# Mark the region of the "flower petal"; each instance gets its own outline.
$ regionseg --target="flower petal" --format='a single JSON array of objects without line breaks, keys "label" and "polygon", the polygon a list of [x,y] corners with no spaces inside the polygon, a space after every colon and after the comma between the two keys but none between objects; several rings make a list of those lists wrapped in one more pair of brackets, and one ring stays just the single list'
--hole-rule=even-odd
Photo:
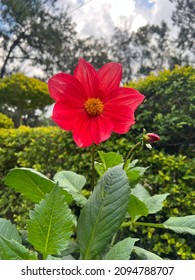
[{"label": "flower petal", "polygon": [[75,142],[79,147],[84,148],[89,146],[93,144],[93,140],[91,135],[90,126],[90,119],[85,113],[80,116],[75,124],[73,131],[73,137]]},{"label": "flower petal", "polygon": [[110,119],[108,119],[101,115],[102,116],[94,117],[96,118],[91,118],[90,123],[90,128],[93,141],[96,145],[97,145],[106,140],[110,137],[113,129],[113,125]]},{"label": "flower petal", "polygon": [[116,104],[109,104],[109,106],[105,106],[104,116],[110,119],[113,125],[113,132],[119,133],[120,134],[127,133],[132,125],[135,123],[134,117],[134,113],[129,106],[119,105],[116,106]]},{"label": "flower petal", "polygon": [[94,67],[89,63],[83,59],[81,58],[79,61],[77,66],[74,71],[74,75],[80,82],[83,86],[85,90],[88,97],[93,97],[94,95],[94,80],[96,73],[96,71]]},{"label": "flower petal", "polygon": [[78,119],[84,114],[82,109],[78,109],[68,108],[67,103],[60,102],[56,102],[53,109],[52,117],[51,117],[54,122],[60,127],[65,130],[72,130],[77,122]]},{"label": "flower petal", "polygon": [[55,75],[48,81],[48,87],[50,94],[53,99],[57,101],[60,100],[66,100],[68,96],[70,98],[76,99],[78,98],[83,100],[87,98],[87,97],[84,90],[82,85],[76,78],[69,74],[63,73],[59,73]]},{"label": "flower petal", "polygon": [[122,68],[121,64],[113,62],[110,62],[101,67],[97,73],[95,79],[95,88],[106,93],[108,93],[118,87],[120,83],[122,76]]},{"label": "flower petal", "polygon": [[140,93],[136,90],[131,88],[127,88],[121,87],[111,92],[107,95],[103,101],[108,104],[106,105],[109,106],[109,104],[116,104],[116,106],[119,105],[130,105],[130,108],[134,111],[135,111],[137,107],[141,104],[145,97]]}]

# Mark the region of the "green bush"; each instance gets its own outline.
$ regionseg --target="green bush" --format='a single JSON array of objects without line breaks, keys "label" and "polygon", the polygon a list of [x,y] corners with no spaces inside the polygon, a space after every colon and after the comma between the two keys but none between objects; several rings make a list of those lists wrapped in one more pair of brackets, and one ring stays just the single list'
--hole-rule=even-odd
[{"label": "green bush", "polygon": [[[156,215],[155,216],[155,222],[162,222],[171,216],[194,215],[195,213],[195,195],[194,180],[195,182],[194,167],[195,163],[194,159],[190,159],[182,155],[168,155],[161,152],[153,151],[150,155],[141,159],[143,165],[148,165],[150,166],[144,179],[144,184],[151,194],[171,193],[166,200],[163,210]],[[144,228],[142,230],[142,244],[148,244],[150,250],[157,253],[163,257],[173,259],[195,259],[195,245],[191,236],[188,235],[180,236],[174,233],[168,232],[170,231],[165,232],[161,230],[152,228],[148,229]],[[143,236],[147,236],[148,237],[143,239]],[[150,221],[154,223],[154,220]],[[147,242],[149,238],[150,242]]]},{"label": "green bush", "polygon": [[1,113],[0,114],[0,128],[13,128],[14,126],[13,120],[5,115]]},{"label": "green bush", "polygon": [[[91,165],[90,148],[83,150],[76,147],[70,134],[61,130],[56,127],[36,128],[21,127],[18,129],[0,129],[0,141],[1,145],[0,152],[0,175],[2,179],[9,171],[12,168],[20,166],[34,168],[39,171],[52,178],[57,171],[64,170],[72,170],[87,177],[88,186],[90,183],[90,171]],[[170,155],[154,150],[151,152],[145,150],[140,155],[140,163],[144,166],[150,166],[143,179],[144,186],[153,194],[164,193],[168,192],[171,194],[168,198],[163,211],[159,212],[151,222],[162,222],[169,217],[170,212],[172,216],[181,216],[195,214],[195,191],[192,182],[194,181],[193,168],[193,160],[181,155]],[[161,231],[161,229],[145,228],[138,228],[143,247],[155,252],[163,257],[174,259],[195,259],[195,249],[190,237],[184,235],[182,239],[177,234]],[[25,221],[28,217],[28,208],[32,206],[18,194],[7,188],[1,182],[0,199],[0,208],[1,216],[10,219],[17,224],[19,228],[24,227]],[[126,138],[115,139],[113,136],[110,140],[100,146],[98,150],[111,151],[109,150],[119,151],[124,157],[130,146]]]},{"label": "green bush", "polygon": [[[48,92],[48,88],[46,83],[40,80],[34,78],[28,77],[20,73],[17,73],[10,76],[0,79],[0,112],[4,113],[8,116],[12,118],[15,124],[15,127],[18,127],[19,125],[26,124],[34,127],[38,123],[40,113],[45,111],[45,107],[53,103],[53,101]],[[36,111],[39,110],[39,113]]]},{"label": "green bush", "polygon": [[161,136],[161,140],[159,144],[159,148],[163,148],[167,152],[171,154],[176,153],[182,153],[191,156],[191,152],[195,142],[194,126],[195,108],[195,68],[191,67],[177,67],[172,71],[166,70],[159,72],[157,76],[153,74],[144,79],[141,79],[136,82],[132,82],[127,86],[135,88],[146,96],[145,102],[138,109],[136,114],[137,124],[133,129],[136,133],[144,127],[149,132],[155,132]]}]

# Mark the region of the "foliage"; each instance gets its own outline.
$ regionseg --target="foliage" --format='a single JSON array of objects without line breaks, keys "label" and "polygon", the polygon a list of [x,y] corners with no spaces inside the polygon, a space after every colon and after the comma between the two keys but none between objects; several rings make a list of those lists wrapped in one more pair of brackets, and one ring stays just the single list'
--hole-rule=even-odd
[{"label": "foliage", "polygon": [[[185,213],[185,215],[195,215],[195,202],[194,178],[194,159],[190,159],[182,155],[167,155],[162,152],[155,151],[145,156],[147,157],[141,159],[143,165],[150,163],[150,167],[147,171],[147,178],[144,178],[144,186],[149,190],[152,195],[157,193],[162,194],[169,192],[169,195],[164,203],[163,211],[159,212],[156,218],[158,222],[168,218],[170,215],[175,216],[179,216]],[[150,230],[142,229],[142,236],[147,233],[147,238],[142,239],[141,245],[146,244],[150,240],[149,244],[149,249],[167,258],[184,259],[195,259],[195,248],[190,236],[185,238],[180,237],[176,234],[165,233],[161,231],[151,228]],[[153,222],[152,216],[149,220]]]},{"label": "foliage", "polygon": [[118,62],[122,63],[124,69],[123,74],[123,81],[127,82],[133,78],[143,76],[148,76],[152,70],[156,72],[161,70],[164,68],[169,66],[169,59],[170,55],[168,39],[169,35],[169,30],[167,24],[163,21],[160,26],[156,25],[149,25],[149,24],[139,28],[136,32],[130,32],[130,28],[120,29],[122,28],[116,28],[111,40],[111,55],[112,59]]},{"label": "foliage", "polygon": [[195,140],[193,130],[194,132],[195,97],[194,99],[195,85],[195,69],[191,67],[176,67],[173,71],[165,70],[156,75],[152,74],[144,79],[140,79],[136,82],[131,82],[127,86],[135,88],[146,96],[145,102],[139,107],[137,115],[137,121],[138,125],[136,125],[135,131],[140,131],[143,127],[148,131],[154,131],[161,136],[161,140],[158,144],[158,148],[164,148],[169,153],[182,153],[192,155],[191,151],[192,151]]},{"label": "foliage", "polygon": [[[79,38],[74,25],[69,14],[67,3],[62,3],[60,8],[57,0],[27,0],[15,0],[7,1],[3,0],[0,4],[1,15],[0,16],[0,48],[2,55],[2,63],[0,71],[1,78],[15,72],[26,71],[27,66],[34,71],[36,76],[40,76],[46,79],[55,73],[60,71],[68,72],[72,72],[78,60],[81,56],[93,63],[94,66],[98,68],[108,61],[108,49],[107,42],[103,39],[99,39],[91,37],[84,39]],[[38,66],[39,72],[36,71]]]},{"label": "foliage", "polygon": [[48,93],[47,84],[37,79],[28,77],[22,74],[18,73],[8,77],[4,78],[0,80],[0,104],[3,112],[7,115],[12,117],[15,123],[16,127],[23,124],[26,124],[34,126],[38,118],[37,110],[44,112],[46,106],[53,103],[53,101],[50,97]]},{"label": "foliage", "polygon": [[[25,242],[26,246],[23,243],[20,235],[13,224],[4,219],[0,219],[0,259],[45,259],[53,257],[59,259],[79,259],[88,260],[97,259],[101,260],[112,259],[121,259],[128,260],[134,251],[138,258],[143,258],[143,253],[147,259],[159,259],[160,257],[149,251],[134,245],[139,239],[128,237],[117,242],[116,238],[118,231],[124,228],[129,232],[127,236],[131,234],[131,227],[144,226],[159,228],[163,230],[170,230],[177,233],[195,235],[195,215],[180,217],[172,217],[160,223],[141,222],[137,221],[143,216],[147,217],[150,214],[155,214],[161,210],[164,202],[168,194],[158,195],[151,196],[141,184],[132,185],[127,175],[134,170],[134,164],[126,158],[122,163],[118,164],[119,158],[118,153],[105,153],[101,152],[101,157],[105,172],[100,178],[91,194],[82,207],[81,211],[75,218],[67,201],[68,196],[63,192],[67,179],[64,182],[62,177],[56,179],[56,184],[51,185],[52,189],[45,188],[47,178],[33,169],[19,168],[11,170],[6,177],[5,183],[23,194],[22,185],[26,185],[30,192],[37,188],[37,181],[39,189],[45,192],[43,199],[39,196],[39,201],[31,211],[27,225],[28,238]],[[81,176],[75,173],[71,173],[77,192],[81,194],[82,189],[85,185],[81,181]],[[71,237],[73,232],[76,237],[74,239],[74,246],[71,245],[73,241]],[[140,179],[144,171],[140,168]],[[131,196],[138,201],[132,203]],[[71,191],[72,200],[77,204]],[[27,196],[30,200],[32,196]],[[143,206],[146,210],[143,212]]]},{"label": "foliage", "polygon": [[[1,178],[5,177],[10,169],[16,167],[25,166],[27,169],[22,168],[26,173],[25,177],[20,173],[21,180],[25,183],[31,178],[26,175],[31,174],[31,169],[28,171],[28,168],[33,168],[47,175],[53,183],[47,183],[55,186],[55,182],[59,181],[62,188],[74,198],[75,203],[71,204],[76,215],[80,213],[80,209],[86,202],[83,194],[89,195],[89,189],[91,178],[90,174],[91,166],[90,162],[91,158],[89,149],[84,153],[76,147],[71,138],[69,133],[63,131],[55,127],[39,128],[20,127],[19,129],[1,129],[0,138],[1,147],[0,158],[0,174]],[[162,222],[166,220],[171,216],[186,216],[194,214],[194,192],[193,183],[194,179],[193,170],[194,162],[185,156],[167,155],[162,152],[145,152],[140,158],[140,162],[145,168],[141,168],[136,165],[136,160],[131,163],[131,172],[127,173],[132,186],[135,186],[141,179],[145,187],[159,204],[164,199],[166,193],[171,193],[161,205],[160,208],[164,205],[163,211],[158,212],[155,218],[148,214],[147,205],[151,205],[147,192],[144,194],[142,189],[140,196],[138,191],[132,194],[131,199],[135,199],[133,195],[139,196],[139,209],[133,208],[130,209],[132,217],[136,217],[136,212],[143,215],[142,222],[146,215],[148,222]],[[191,236],[178,237],[178,234],[174,233],[165,232],[161,229],[147,228],[144,227],[133,235],[133,230],[131,236],[135,238],[140,238],[137,244],[144,248],[147,248],[163,257],[188,259],[194,258],[195,249],[191,243]],[[14,192],[1,183],[0,206],[1,216],[10,219],[21,228],[25,228],[28,218],[28,209],[33,209],[33,202],[39,203],[39,201],[33,199],[33,191],[28,189],[26,185],[20,189],[19,186],[23,186],[21,181],[17,183],[18,191],[23,193],[27,199],[26,201],[20,194]],[[104,174],[108,168],[121,163],[131,145],[125,138],[115,139],[114,137],[101,146],[102,152],[96,153],[96,160],[100,161],[96,164],[96,168],[100,177]],[[17,177],[17,168],[12,173],[13,179]],[[125,228],[119,235],[124,239]],[[77,177],[72,171],[82,174]],[[120,154],[114,154],[113,151],[120,151]],[[86,190],[82,190],[82,195],[80,192],[84,185]],[[146,171],[147,176],[142,177]],[[7,178],[7,184],[11,185]],[[25,194],[24,189],[29,193]],[[100,156],[101,161],[97,160]],[[43,193],[42,199],[46,193]],[[32,202],[28,200],[31,197]],[[150,168],[146,168],[149,164]],[[82,176],[86,176],[85,180]],[[143,203],[147,203],[145,207]],[[33,184],[35,190],[35,184]]]},{"label": "foliage", "polygon": [[[1,70],[1,77],[13,71],[13,64],[21,67],[21,62],[28,61],[31,65],[35,65],[39,64],[41,70],[41,63],[44,70],[48,71],[52,64],[52,63],[57,57],[59,53],[68,50],[70,55],[71,50],[75,37],[76,33],[74,29],[74,25],[71,21],[66,12],[56,7],[56,0],[40,0],[34,1],[16,0],[6,1],[2,0],[0,6],[2,12],[0,20],[1,20],[0,30],[1,44],[1,49],[3,53],[3,62]],[[67,66],[67,61],[63,61],[64,62]]]},{"label": "foliage", "polygon": [[9,128],[13,128],[14,126],[13,120],[5,115],[1,113],[0,114],[0,128],[7,128],[5,129]]}]

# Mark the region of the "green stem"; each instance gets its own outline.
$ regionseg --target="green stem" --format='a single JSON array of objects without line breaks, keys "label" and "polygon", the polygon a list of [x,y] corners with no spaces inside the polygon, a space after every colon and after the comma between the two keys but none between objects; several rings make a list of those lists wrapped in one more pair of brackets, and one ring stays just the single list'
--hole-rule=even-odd
[{"label": "green stem", "polygon": [[123,165],[123,169],[125,169],[128,159],[130,158],[130,162],[131,161],[135,151],[140,145],[141,147],[141,142],[139,142],[135,144],[129,151]]},{"label": "green stem", "polygon": [[128,221],[130,222],[126,222],[122,223],[121,227],[130,227],[131,225],[138,226],[145,226],[159,228],[165,228],[163,224],[150,223],[144,222],[136,222]]},{"label": "green stem", "polygon": [[91,184],[92,190],[94,189],[95,181],[95,146],[93,143],[92,148],[92,180]]},{"label": "green stem", "polygon": [[42,256],[44,261],[45,259],[46,261],[47,255],[47,254],[43,254]]},{"label": "green stem", "polygon": [[114,245],[117,234],[118,233],[115,233],[112,238],[110,245],[112,247]]}]

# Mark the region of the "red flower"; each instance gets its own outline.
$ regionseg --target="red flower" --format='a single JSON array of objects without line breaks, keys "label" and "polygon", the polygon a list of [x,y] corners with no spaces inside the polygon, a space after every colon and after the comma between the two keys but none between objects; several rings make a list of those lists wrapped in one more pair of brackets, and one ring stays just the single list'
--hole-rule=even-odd
[{"label": "red flower", "polygon": [[110,137],[112,132],[115,132],[121,134],[126,133],[135,122],[134,119],[134,111],[143,100],[144,96],[134,89],[119,87],[122,75],[122,65],[113,62],[105,64],[98,72],[90,63],[81,58],[74,72],[74,76],[64,73],[59,73],[55,75],[49,80],[48,84],[50,95],[56,102],[53,111],[52,118],[54,122],[63,129],[68,131],[72,131],[74,140],[79,147],[87,147],[94,143],[99,144]]},{"label": "red flower", "polygon": [[148,133],[144,136],[144,140],[148,143],[152,143],[157,142],[160,140],[160,136],[156,134],[152,133]]}]

